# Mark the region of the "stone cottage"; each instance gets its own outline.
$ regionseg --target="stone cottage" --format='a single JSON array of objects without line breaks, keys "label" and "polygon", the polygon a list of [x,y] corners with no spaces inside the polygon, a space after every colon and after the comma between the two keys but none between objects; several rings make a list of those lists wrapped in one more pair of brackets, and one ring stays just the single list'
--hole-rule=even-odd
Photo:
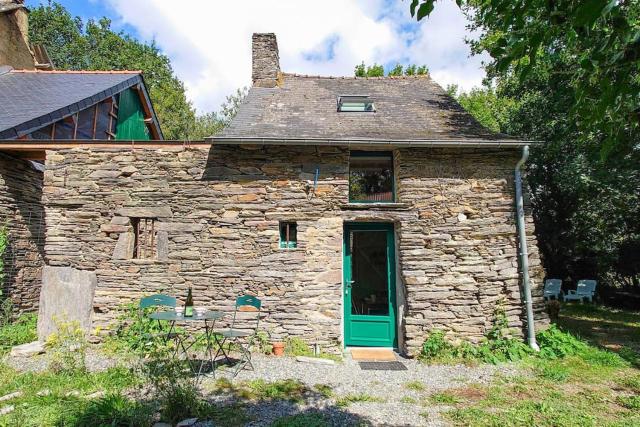
[{"label": "stone cottage", "polygon": [[[414,356],[431,329],[445,329],[451,336],[478,341],[491,326],[498,303],[505,309],[510,325],[522,331],[527,322],[521,283],[524,273],[516,224],[514,170],[527,143],[484,129],[428,76],[369,78],[305,76],[281,72],[275,34],[253,34],[253,85],[232,124],[220,134],[196,143],[141,142],[106,146],[91,144],[47,145],[41,200],[45,219],[44,261],[51,267],[67,267],[78,279],[78,286],[91,286],[92,328],[106,329],[124,303],[158,291],[183,298],[191,286],[196,304],[230,312],[236,295],[255,294],[263,301],[264,329],[276,338],[295,336],[323,346],[390,346]],[[537,321],[545,322],[540,288],[543,276],[531,218],[526,216],[528,274],[533,292],[533,310]]]}]

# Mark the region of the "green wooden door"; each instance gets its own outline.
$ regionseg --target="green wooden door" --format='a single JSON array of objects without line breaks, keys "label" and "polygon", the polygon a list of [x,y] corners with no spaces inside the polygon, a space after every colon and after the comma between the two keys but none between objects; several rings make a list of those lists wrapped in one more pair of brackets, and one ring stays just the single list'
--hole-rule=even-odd
[{"label": "green wooden door", "polygon": [[383,223],[351,223],[345,225],[344,236],[344,308],[345,346],[365,346],[396,347],[396,309],[394,236],[393,224]]}]

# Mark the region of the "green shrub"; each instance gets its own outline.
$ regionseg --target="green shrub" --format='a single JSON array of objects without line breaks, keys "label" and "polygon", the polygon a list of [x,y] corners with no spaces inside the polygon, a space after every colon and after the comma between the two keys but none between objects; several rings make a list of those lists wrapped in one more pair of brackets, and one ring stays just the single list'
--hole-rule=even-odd
[{"label": "green shrub", "polygon": [[554,359],[574,355],[584,351],[588,348],[587,344],[571,334],[560,330],[554,323],[545,330],[540,332],[536,336],[537,342],[540,347],[539,356],[545,359]]},{"label": "green shrub", "polygon": [[[105,345],[118,352],[131,353],[139,355],[149,356],[152,353],[165,350],[174,345],[171,340],[166,342],[163,338],[169,328],[148,316],[159,309],[157,307],[153,307],[142,310],[136,304],[132,303],[120,307],[120,313],[116,320],[113,333],[109,335],[105,341]],[[181,328],[176,328],[176,332],[181,332]]]},{"label": "green shrub", "polygon": [[432,360],[443,359],[453,357],[455,353],[453,345],[446,340],[444,331],[435,329],[431,332],[423,344],[421,352],[419,356],[420,360]]},{"label": "green shrub", "polygon": [[0,354],[9,350],[14,346],[31,342],[37,340],[37,333],[36,329],[37,323],[37,319],[36,315],[32,313],[23,314],[14,321],[0,326]]},{"label": "green shrub", "polygon": [[290,356],[309,356],[313,355],[313,352],[308,344],[299,337],[288,337],[285,342],[285,353]]},{"label": "green shrub", "polygon": [[520,360],[530,354],[532,350],[520,339],[509,336],[509,331],[506,316],[503,309],[499,306],[495,313],[494,323],[482,342],[476,345],[466,342],[456,345],[447,341],[443,331],[433,330],[423,344],[419,358],[425,361],[448,360],[477,361],[495,364],[500,362]]}]

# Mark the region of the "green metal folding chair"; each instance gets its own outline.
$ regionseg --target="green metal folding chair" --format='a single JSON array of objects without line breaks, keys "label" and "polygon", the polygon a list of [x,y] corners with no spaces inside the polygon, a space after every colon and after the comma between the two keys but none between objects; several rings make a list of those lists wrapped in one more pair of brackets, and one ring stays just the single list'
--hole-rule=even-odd
[{"label": "green metal folding chair", "polygon": [[145,310],[149,308],[160,307],[164,307],[175,308],[177,304],[177,299],[174,297],[162,294],[155,294],[141,299],[139,303],[139,315],[141,316],[140,327],[141,327],[140,334],[141,340],[147,338],[145,339],[153,340],[159,337],[163,340],[163,344],[166,344],[169,339],[173,338],[178,335],[175,333],[173,323],[171,328],[167,333],[163,332],[163,326],[159,319],[157,321],[159,333],[155,334],[151,334],[143,332],[143,325],[142,318],[145,314]]},{"label": "green metal folding chair", "polygon": [[[236,345],[240,353],[240,359],[236,365],[233,374],[234,377],[247,365],[254,369],[251,359],[251,354],[250,349],[257,333],[260,319],[261,307],[261,302],[258,298],[248,295],[244,295],[236,299],[234,314],[230,328],[216,331],[215,339],[218,346],[214,360],[216,360],[221,353],[229,363],[232,359],[228,356],[232,345]],[[255,327],[251,327],[252,320],[248,320],[242,329],[237,327],[238,323],[238,313],[256,312]],[[228,344],[229,348],[225,352],[224,345]],[[221,342],[218,337],[222,337]]]}]

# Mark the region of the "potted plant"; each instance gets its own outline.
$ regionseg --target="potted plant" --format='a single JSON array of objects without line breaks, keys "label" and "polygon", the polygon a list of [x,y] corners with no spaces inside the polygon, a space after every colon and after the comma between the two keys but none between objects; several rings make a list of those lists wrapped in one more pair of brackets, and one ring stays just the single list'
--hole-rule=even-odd
[{"label": "potted plant", "polygon": [[285,343],[281,341],[277,341],[272,343],[272,350],[274,355],[279,357],[284,355]]}]

